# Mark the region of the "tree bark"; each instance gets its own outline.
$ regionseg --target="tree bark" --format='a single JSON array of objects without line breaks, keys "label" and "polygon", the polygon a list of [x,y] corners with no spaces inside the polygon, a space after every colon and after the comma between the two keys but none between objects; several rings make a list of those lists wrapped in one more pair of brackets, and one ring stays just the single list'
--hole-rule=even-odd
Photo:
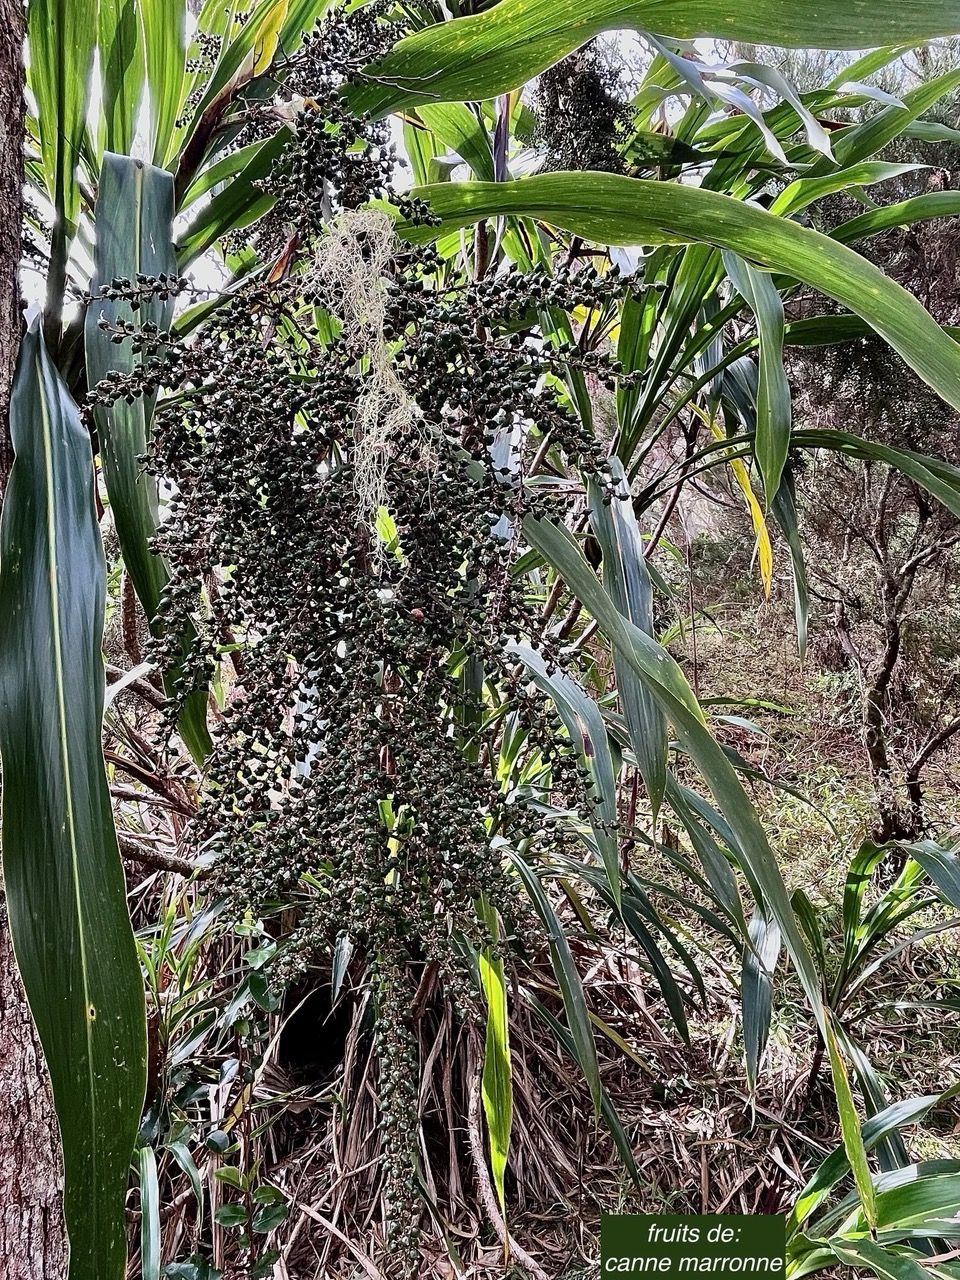
[{"label": "tree bark", "polygon": [[[13,956],[5,908],[0,895],[0,1272],[6,1280],[57,1280],[65,1274],[66,1249],[62,1212],[62,1177],[58,1128],[43,1060]],[[18,273],[21,254],[23,119],[23,0],[0,0],[0,505],[12,463],[8,421],[10,391],[21,331],[21,314]]]},{"label": "tree bark", "polygon": [[19,342],[21,320],[18,275],[21,254],[23,143],[23,55],[24,21],[23,0],[0,0],[0,503],[5,490],[12,458],[7,420],[10,389]]},{"label": "tree bark", "polygon": [[5,911],[0,907],[0,1273],[8,1280],[57,1280],[64,1275],[66,1254],[62,1210],[62,1177],[58,1129],[43,1060],[12,953]]}]

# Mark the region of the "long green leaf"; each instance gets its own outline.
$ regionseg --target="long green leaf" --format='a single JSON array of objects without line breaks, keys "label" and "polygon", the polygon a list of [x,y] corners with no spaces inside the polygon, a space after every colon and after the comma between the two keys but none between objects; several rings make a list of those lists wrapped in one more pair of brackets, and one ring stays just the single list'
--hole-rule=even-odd
[{"label": "long green leaf", "polygon": [[557,917],[536,873],[520,856],[514,853],[512,860],[525,887],[535,911],[546,929],[553,969],[561,992],[574,1054],[584,1074],[597,1113],[601,1110],[603,1094],[595,1043],[580,978],[562,925]]},{"label": "long green leaf", "polygon": [[[110,373],[129,374],[141,363],[128,341],[114,343],[112,329],[132,321],[149,322],[164,330],[172,323],[172,299],[165,304],[153,297],[134,314],[128,302],[95,297],[101,288],[117,277],[135,282],[138,272],[155,277],[163,273],[177,275],[170,235],[173,215],[172,179],[168,173],[126,156],[109,153],[104,156],[96,213],[96,254],[91,289],[94,299],[86,311],[85,342],[88,383],[92,389]],[[147,450],[153,406],[140,397],[129,404],[122,398],[109,406],[99,405],[93,411],[100,439],[102,464],[114,521],[125,563],[149,622],[153,622],[167,577],[162,560],[151,554],[147,543],[156,531],[158,514],[157,487],[140,462]],[[100,329],[101,320],[111,326],[111,332]]]},{"label": "long green leaf", "polygon": [[752,43],[836,49],[863,48],[867,21],[870,41],[881,44],[919,41],[960,31],[960,4],[955,0],[914,0],[908,5],[891,0],[877,0],[866,16],[861,0],[837,0],[831,5],[798,4],[793,0],[757,0],[750,4],[734,4],[725,0],[635,0],[504,0],[482,13],[430,27],[400,41],[385,58],[369,71],[376,79],[350,95],[359,107],[380,114],[421,102],[480,100],[517,88],[604,30],[635,29],[681,39],[709,36]]},{"label": "long green leaf", "polygon": [[[902,106],[888,106],[869,116],[861,123],[843,132],[834,143],[834,162],[844,168],[874,156],[885,146],[906,131],[918,117],[933,106],[960,83],[960,70],[953,70],[920,85],[902,96]],[[817,162],[810,176],[817,176],[829,172],[833,166],[826,158]]]},{"label": "long green leaf", "polygon": [[616,774],[605,725],[596,704],[571,677],[560,671],[549,671],[541,655],[525,644],[511,644],[508,650],[526,666],[536,684],[553,702],[560,717],[590,776],[593,794],[588,796],[589,820],[615,903],[619,904],[620,897],[619,850],[617,838],[617,803]]},{"label": "long green leaf", "polygon": [[98,47],[102,94],[100,151],[107,150],[126,153],[130,151],[136,134],[137,120],[144,81],[144,60],[136,0],[100,0],[98,20]]},{"label": "long green leaf", "polygon": [[[164,561],[150,551],[149,542],[157,530],[158,506],[156,481],[146,473],[141,460],[149,444],[154,402],[141,396],[128,403],[125,398],[94,408],[100,443],[102,465],[115,526],[125,565],[152,630],[156,631],[161,595],[169,577]],[[135,281],[138,274],[176,276],[177,268],[171,237],[173,214],[173,181],[170,173],[127,156],[104,155],[96,213],[97,244],[91,294],[117,277]],[[127,301],[95,298],[88,308],[84,326],[88,384],[93,388],[112,371],[127,375],[137,367],[141,358],[133,353],[129,342],[113,343],[111,333],[100,328],[101,320],[115,326],[138,319],[166,329],[171,325],[173,302],[150,298],[135,315]],[[205,719],[206,694],[196,693],[189,697],[180,718],[181,733],[195,757],[202,760],[210,748]]]},{"label": "long green leaf", "polygon": [[165,163],[180,107],[185,78],[186,48],[185,28],[186,14],[185,0],[140,0],[140,8],[150,106],[150,151],[154,164],[161,165]]},{"label": "long green leaf", "polygon": [[[673,775],[668,775],[666,793],[672,809],[683,824],[716,902],[734,924],[740,942],[748,938],[748,929],[736,876],[709,828],[712,817],[718,826],[724,824],[721,817],[696,793],[681,785]],[[724,837],[732,844],[736,843],[732,831],[727,830]]]},{"label": "long green leaf", "polygon": [[141,1268],[142,1280],[160,1280],[160,1254],[161,1242],[160,1199],[156,1153],[151,1145],[143,1145],[139,1151],[140,1198],[141,1206]]},{"label": "long green leaf", "polygon": [[796,214],[814,202],[836,192],[887,181],[922,167],[916,164],[896,164],[879,161],[867,161],[819,178],[801,178],[792,182],[779,194],[770,207],[771,212],[778,215]]},{"label": "long green leaf", "polygon": [[[878,1194],[878,1231],[883,1232],[888,1239],[918,1228],[924,1229],[930,1234],[946,1233],[956,1236],[960,1225],[954,1216],[960,1205],[960,1173],[950,1173],[937,1176],[917,1179]],[[949,1225],[944,1221],[949,1218],[955,1218]]]},{"label": "long green leaf", "polygon": [[955,848],[948,848],[930,840],[923,840],[903,847],[913,856],[946,899],[956,908],[960,909],[960,856]]},{"label": "long green leaf", "polygon": [[824,448],[858,458],[883,462],[901,472],[925,488],[955,515],[960,516],[960,469],[948,463],[910,450],[900,449],[875,441],[827,429],[812,428],[794,431],[793,442],[797,447]]},{"label": "long green leaf", "polygon": [[76,172],[86,120],[91,67],[98,34],[98,0],[29,0],[27,23],[29,54],[27,81],[36,103],[43,171],[53,209],[50,264],[47,281],[46,310],[50,333],[58,331],[66,277],[66,267],[69,244],[75,230],[80,206],[80,195]]},{"label": "long green leaf", "polygon": [[[591,524],[602,549],[604,583],[620,612],[647,634],[653,635],[653,593],[638,526],[620,460],[609,459],[611,478],[618,488],[613,499],[603,493],[595,480],[588,480],[587,490]],[[615,654],[615,675],[632,746],[650,800],[654,824],[664,796],[668,746],[665,720],[649,693],[628,664]]]},{"label": "long green leaf", "polygon": [[[607,1090],[601,1084],[600,1095],[600,1112],[605,1124],[610,1132],[628,1174],[636,1187],[640,1188],[642,1184],[631,1144],[614,1105]],[[557,1039],[574,1061],[581,1065],[576,1045],[568,1030],[546,1007],[538,998],[528,991],[523,991],[526,1000],[541,1019],[553,1032]]]},{"label": "long green leaf", "polygon": [[807,649],[809,610],[809,592],[803,548],[800,535],[794,479],[792,469],[789,464],[784,470],[779,488],[772,504],[772,513],[787,543],[790,552],[794,594],[794,607],[799,658],[804,661]]},{"label": "long green leaf", "polygon": [[733,251],[758,266],[782,272],[817,288],[862,317],[950,404],[960,409],[960,351],[915,298],[859,255],[825,236],[756,207],[704,189],[612,175],[552,173],[506,183],[447,184],[416,189],[414,195],[427,201],[443,223],[438,229],[399,224],[402,235],[417,241],[500,214],[521,214],[542,219],[601,244],[651,244],[704,242]]},{"label": "long green leaf", "polygon": [[126,1265],[124,1196],[146,1086],[146,1040],[144,1000],[100,744],[105,675],[101,651],[106,583],[104,559],[96,517],[89,437],[33,323],[24,340],[15,375],[11,415],[15,460],[0,523],[0,754],[3,770],[3,868],[15,954],[48,1064],[63,1143],[65,1214],[70,1243],[70,1280],[121,1280]]},{"label": "long green leaf", "polygon": [[828,1246],[839,1261],[847,1266],[866,1268],[881,1280],[929,1280],[930,1272],[918,1262],[905,1256],[894,1254],[867,1238],[851,1241],[836,1239],[828,1242]]},{"label": "long green leaf", "polygon": [[892,228],[940,218],[956,217],[960,212],[960,193],[953,191],[927,193],[890,205],[877,208],[844,223],[834,229],[831,233],[832,238],[843,244],[850,244]]},{"label": "long green leaf", "polygon": [[776,920],[757,910],[749,923],[749,944],[743,950],[741,989],[743,1030],[748,1089],[753,1092],[756,1086],[760,1064],[769,1034],[772,1010],[773,978],[780,951],[780,930]]},{"label": "long green leaf", "polygon": [[723,259],[729,278],[756,318],[759,340],[759,374],[756,401],[755,455],[763,480],[768,511],[778,491],[789,448],[792,416],[790,389],[783,366],[784,312],[779,292],[769,274],[757,270],[735,254],[725,251]]},{"label": "long green leaf", "polygon": [[818,972],[797,924],[776,860],[757,816],[727,756],[705,726],[701,710],[679,667],[662,648],[622,616],[604,591],[569,531],[546,520],[526,517],[523,528],[528,541],[562,575],[570,590],[582,601],[609,640],[635,668],[674,727],[680,743],[695,762],[737,838],[744,861],[742,868],[758,901],[762,901],[779,926],[812,1011],[828,1047],[844,1141],[869,1224],[875,1222],[875,1193],[862,1143],[854,1102],[831,1014],[823,1004]]},{"label": "long green leaf", "polygon": [[[929,1095],[893,1103],[880,1112],[866,1120],[862,1128],[864,1150],[869,1151],[885,1138],[902,1128],[918,1122],[935,1106],[955,1096],[960,1086],[955,1086],[943,1094]],[[827,1157],[804,1187],[795,1202],[787,1224],[788,1236],[797,1231],[829,1194],[839,1181],[849,1173],[849,1163],[845,1149],[841,1145]]]},{"label": "long green leaf", "polygon": [[201,207],[178,241],[178,267],[183,270],[214,245],[226,232],[238,230],[250,225],[270,210],[275,198],[256,185],[268,176],[274,161],[279,157],[290,135],[284,128],[265,141],[249,147],[249,159],[240,172],[228,180],[209,202]]},{"label": "long green leaf", "polygon": [[[506,1221],[506,1203],[504,1180],[513,1120],[513,1098],[508,1009],[504,965],[493,949],[486,949],[479,954],[479,968],[487,1009],[484,1062],[482,1077],[482,1096],[488,1132],[492,1172],[503,1215]],[[495,912],[485,901],[480,907],[495,943],[499,940],[499,929]]]}]

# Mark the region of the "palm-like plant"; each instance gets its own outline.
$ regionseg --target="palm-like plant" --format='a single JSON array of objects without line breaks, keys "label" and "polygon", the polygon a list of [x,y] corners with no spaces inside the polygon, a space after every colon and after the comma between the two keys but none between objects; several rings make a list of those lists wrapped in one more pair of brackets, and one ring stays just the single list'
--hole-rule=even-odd
[{"label": "palm-like plant", "polygon": [[[421,200],[435,220],[397,219],[407,241],[436,240],[448,279],[554,265],[624,245],[640,250],[635,281],[584,316],[545,306],[527,329],[540,343],[585,355],[614,340],[622,370],[610,467],[625,499],[608,505],[593,481],[568,527],[528,517],[522,572],[537,573],[552,602],[569,601],[572,634],[588,620],[612,659],[623,716],[617,720],[519,640],[514,655],[552,700],[607,809],[582,834],[589,855],[578,870],[647,953],[681,1031],[685,999],[647,922],[645,885],[619,869],[616,793],[622,745],[642,778],[652,814],[667,804],[687,832],[716,914],[762,979],[770,959],[744,915],[736,871],[747,885],[769,938],[775,928],[792,957],[831,1062],[846,1152],[860,1197],[848,1225],[857,1237],[887,1222],[889,1188],[874,1184],[847,1075],[843,1032],[757,816],[685,678],[655,637],[642,523],[669,510],[685,483],[705,469],[731,466],[753,514],[764,566],[772,515],[790,546],[802,646],[808,609],[792,492],[792,450],[826,448],[893,464],[960,515],[960,473],[947,464],[847,434],[794,428],[781,355],[785,342],[819,343],[876,331],[949,403],[960,409],[960,356],[954,342],[910,296],[847,246],[893,224],[958,212],[954,193],[868,212],[824,237],[803,224],[803,211],[827,193],[862,190],[896,171],[874,156],[960,80],[953,72],[826,136],[822,120],[870,99],[860,82],[896,55],[893,48],[865,56],[838,82],[801,97],[765,68],[743,63],[718,76],[677,53],[678,43],[702,35],[843,49],[919,40],[960,30],[955,4],[875,5],[865,34],[858,5],[839,0],[825,16],[770,0],[737,17],[707,0],[622,7],[501,0],[492,10],[422,27],[342,88],[350,110],[402,117]],[[4,866],[17,952],[49,1062],[63,1131],[73,1278],[122,1272],[122,1199],[143,1096],[145,1045],[141,989],[126,912],[101,754],[102,674],[98,660],[105,581],[79,400],[108,373],[136,377],[141,359],[123,333],[163,350],[172,329],[198,331],[219,300],[176,317],[172,304],[189,264],[269,211],[272,196],[259,185],[282,163],[290,113],[273,95],[323,3],[265,0],[249,13],[209,0],[187,42],[187,5],[107,2],[61,6],[34,0],[29,9],[31,181],[43,196],[32,225],[45,254],[46,304],[21,353],[12,427],[18,458],[3,520],[4,676],[0,740],[4,761]],[[529,113],[517,90],[595,35],[621,25],[659,27],[656,52],[616,141],[625,172],[510,174]],[[98,459],[125,567],[158,640],[168,571],[150,547],[159,522],[157,486],[140,464],[150,444],[154,403],[150,394],[96,407]],[[488,1015],[485,1103],[499,1195],[510,1139],[510,1061],[503,965],[493,951],[479,957]],[[567,941],[535,869],[518,856],[514,865],[548,934],[568,1026],[559,1028],[603,1105],[588,1011]],[[247,247],[227,259],[235,276],[296,274],[298,245],[290,241],[278,257]],[[200,765],[209,751],[205,695],[194,692],[180,707],[180,733]],[[600,431],[591,383],[571,361],[561,396],[588,430]],[[832,298],[846,313],[786,323],[783,302],[804,285]],[[187,628],[165,637],[167,691],[177,693],[193,640]],[[709,805],[668,768],[668,728],[711,792]],[[537,456],[548,477],[564,478],[565,462],[544,437]],[[517,782],[539,764],[519,747],[503,768]],[[763,1037],[752,1005],[745,1019],[754,1073]],[[667,97],[683,104],[668,136],[654,121]],[[682,423],[682,454],[663,466],[664,445]],[[448,181],[450,152],[472,170],[469,181]],[[760,85],[780,99],[763,111],[749,94]],[[90,282],[92,297],[78,316],[68,306]],[[716,102],[732,103],[741,113],[717,118]],[[90,111],[96,65],[99,109]]]}]

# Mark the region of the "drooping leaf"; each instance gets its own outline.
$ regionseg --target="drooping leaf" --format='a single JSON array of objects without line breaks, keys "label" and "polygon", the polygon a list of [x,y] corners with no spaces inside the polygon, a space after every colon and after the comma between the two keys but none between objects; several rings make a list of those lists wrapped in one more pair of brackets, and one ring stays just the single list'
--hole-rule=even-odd
[{"label": "drooping leaf", "polygon": [[844,1142],[869,1225],[876,1220],[875,1194],[863,1148],[858,1118],[832,1015],[823,1003],[819,974],[797,924],[777,862],[759,819],[726,755],[707,728],[697,701],[672,657],[619,613],[566,528],[528,515],[523,525],[526,538],[563,577],[568,587],[590,612],[607,638],[635,668],[674,727],[680,743],[695,762],[737,838],[743,861],[742,868],[757,901],[761,901],[778,926],[828,1050]]},{"label": "drooping leaf", "polygon": [[604,174],[549,173],[506,183],[449,184],[416,189],[414,195],[428,202],[441,220],[440,227],[415,227],[400,222],[402,235],[417,242],[498,214],[516,214],[537,218],[602,244],[662,244],[700,241],[733,251],[753,264],[810,284],[864,318],[943,399],[960,409],[960,350],[915,298],[866,260],[827,237],[754,206],[705,189]]},{"label": "drooping leaf", "polygon": [[776,920],[760,911],[756,911],[750,921],[748,945],[743,950],[741,987],[742,1017],[748,1089],[752,1092],[756,1087],[760,1064],[769,1035],[772,1010],[772,991],[774,974],[780,951],[780,930]]},{"label": "drooping leaf", "polygon": [[[934,1107],[953,1098],[960,1087],[956,1085],[942,1094],[928,1095],[896,1102],[865,1121],[862,1128],[862,1137],[865,1150],[869,1152],[883,1139],[905,1127],[918,1122]],[[848,1174],[850,1166],[844,1146],[839,1146],[827,1157],[807,1183],[795,1201],[787,1225],[788,1236],[799,1230],[842,1178]]]},{"label": "drooping leaf", "polygon": [[[864,120],[841,133],[834,143],[834,162],[844,168],[876,155],[881,149],[908,129],[917,118],[928,110],[960,84],[960,70],[953,70],[923,83],[903,95],[901,106],[890,105],[870,115]],[[814,167],[811,176],[821,176],[831,168],[829,161],[821,160]]]},{"label": "drooping leaf", "polygon": [[789,464],[784,470],[779,489],[773,502],[771,511],[789,547],[794,591],[794,608],[799,658],[802,662],[806,658],[809,615],[809,591],[803,547],[800,536],[794,480],[792,470]]},{"label": "drooping leaf", "polygon": [[595,1044],[581,982],[565,932],[534,870],[518,854],[512,854],[512,860],[534,908],[546,930],[553,969],[562,995],[573,1051],[587,1082],[596,1112],[601,1110],[603,1093]]},{"label": "drooping leaf", "polygon": [[[765,595],[769,596],[772,587],[773,559],[772,545],[763,509],[754,491],[749,470],[743,458],[731,450],[728,453],[730,467],[736,484],[744,498],[756,538],[757,561]],[[732,376],[745,371],[750,374],[751,380],[749,391],[751,397],[752,423],[757,423],[756,405],[757,371],[749,357],[741,357],[725,372],[721,384],[726,391],[744,379]],[[719,421],[694,405],[690,406],[707,424],[715,440],[721,444],[726,437],[723,427]]]},{"label": "drooping leaf", "polygon": [[616,775],[605,725],[596,704],[570,676],[558,670],[551,672],[540,654],[525,644],[511,644],[508,651],[525,665],[539,688],[553,701],[558,713],[590,776],[593,794],[588,797],[590,823],[615,902],[620,898],[619,852],[617,837],[617,804]]},{"label": "drooping leaf", "polygon": [[955,908],[960,909],[960,856],[955,848],[949,848],[929,839],[905,846],[906,850],[914,857],[943,895]]},{"label": "drooping leaf", "polygon": [[896,164],[879,161],[866,161],[820,178],[800,178],[792,182],[779,194],[770,207],[771,213],[783,216],[800,212],[814,202],[836,192],[887,181],[922,167],[916,164]]},{"label": "drooping leaf", "polygon": [[[635,1186],[640,1187],[641,1181],[631,1144],[608,1091],[601,1084],[600,1089],[600,1110],[603,1120],[611,1134],[625,1168]],[[524,992],[525,998],[539,1017],[553,1032],[557,1039],[574,1061],[581,1065],[576,1044],[568,1029],[556,1018],[536,996],[529,992]]]},{"label": "drooping leaf", "polygon": [[789,447],[792,416],[790,389],[783,366],[784,312],[779,292],[769,274],[758,271],[734,253],[724,252],[723,259],[728,276],[755,316],[759,337],[759,372],[756,406],[755,454],[763,481],[767,510],[771,505],[778,490]]},{"label": "drooping leaf", "polygon": [[126,1257],[124,1199],[146,1082],[146,1036],[144,999],[101,750],[104,668],[101,654],[106,576],[96,512],[89,436],[34,324],[22,342],[13,391],[10,425],[16,456],[0,522],[0,754],[3,771],[3,870],[15,954],[48,1064],[62,1139],[65,1177],[64,1208],[70,1244],[70,1280],[122,1280]]},{"label": "drooping leaf", "polygon": [[883,462],[917,482],[954,514],[960,516],[960,468],[932,457],[837,431],[817,428],[804,429],[793,432],[793,444],[798,447],[825,448],[854,457]]},{"label": "drooping leaf", "polygon": [[[609,459],[611,480],[617,489],[613,499],[602,493],[596,481],[589,479],[587,489],[591,523],[602,550],[604,584],[620,611],[647,634],[653,635],[653,593],[640,534],[620,459]],[[615,655],[617,685],[634,753],[650,799],[654,824],[662,801],[666,784],[667,744],[666,726],[661,713],[631,667]]]},{"label": "drooping leaf", "polygon": [[928,220],[955,217],[960,213],[960,192],[929,192],[891,205],[879,207],[841,224],[831,232],[831,237],[842,244],[851,244],[895,227],[905,226]]},{"label": "drooping leaf", "polygon": [[716,901],[726,913],[735,926],[740,940],[746,941],[748,930],[738,884],[732,869],[712,833],[721,827],[725,828],[723,837],[732,845],[736,844],[735,837],[717,813],[697,794],[679,783],[673,775],[667,775],[667,796],[671,807],[684,826]]},{"label": "drooping leaf", "polygon": [[[635,29],[681,40],[710,35],[750,43],[837,49],[863,47],[865,14],[858,0],[837,0],[832,6],[798,6],[790,0],[756,0],[754,4],[735,6],[723,0],[674,0],[666,7],[661,0],[588,0],[502,0],[482,13],[432,26],[400,41],[371,71],[376,78],[350,95],[356,106],[381,114],[420,102],[481,100],[514,90],[604,30]],[[882,44],[919,41],[960,30],[960,9],[954,0],[917,0],[909,5],[880,0],[870,9],[870,40]]]}]

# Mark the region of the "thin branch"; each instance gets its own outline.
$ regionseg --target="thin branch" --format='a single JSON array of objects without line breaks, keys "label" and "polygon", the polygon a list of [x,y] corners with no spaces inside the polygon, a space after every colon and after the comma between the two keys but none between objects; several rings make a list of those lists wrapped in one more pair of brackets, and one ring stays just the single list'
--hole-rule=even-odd
[{"label": "thin branch", "polygon": [[123,833],[118,833],[118,841],[121,854],[125,858],[157,870],[176,873],[188,877],[198,874],[203,875],[205,871],[186,859],[176,855],[149,848]]}]

